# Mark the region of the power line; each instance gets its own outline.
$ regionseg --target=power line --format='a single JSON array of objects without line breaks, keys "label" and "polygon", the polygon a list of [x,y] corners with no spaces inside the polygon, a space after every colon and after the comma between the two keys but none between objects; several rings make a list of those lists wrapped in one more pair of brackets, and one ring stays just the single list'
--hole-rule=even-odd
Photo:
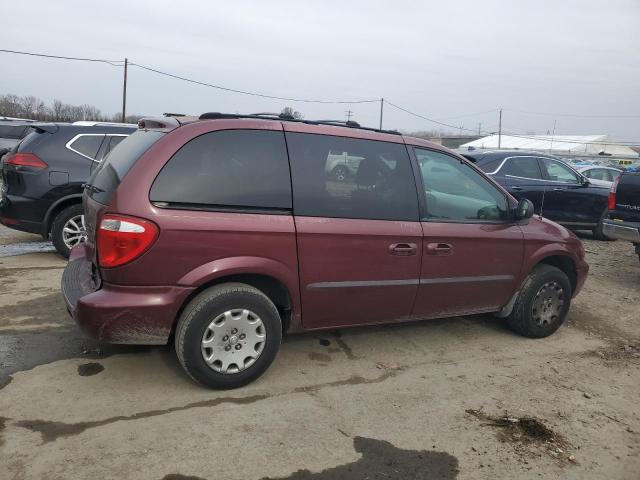
[{"label": "power line", "polygon": [[225,91],[264,98],[288,101],[304,103],[335,104],[349,104],[372,103],[376,103],[380,101],[380,99],[370,100],[360,100],[346,101],[308,99],[283,97],[252,92],[234,89],[192,79],[169,73],[139,64],[131,62],[129,64],[158,74],[188,82]]},{"label": "power line", "polygon": [[[283,97],[235,89],[196,80],[166,72],[133,62],[128,62],[128,66],[135,66],[148,71],[165,76],[195,84],[230,92],[235,93],[271,99],[304,103],[335,104],[347,104],[376,103],[380,101],[379,99],[371,100],[323,100]],[[4,49],[0,49],[0,52],[48,58],[81,61],[105,63],[114,66],[120,67],[124,65],[124,61],[120,60],[111,60],[82,57],[76,57],[53,55],[31,52]]]},{"label": "power line", "polygon": [[440,118],[437,120],[449,120],[468,117],[472,117],[485,114],[497,112],[499,110],[497,109],[490,109],[492,110],[487,110],[485,111],[459,115]]},{"label": "power line", "polygon": [[[385,98],[385,103],[408,114],[427,121],[456,130],[464,130],[477,135],[477,130],[451,125],[416,113],[392,103]],[[554,138],[553,143],[568,143],[575,144],[575,143],[586,144],[619,146],[634,146],[639,144],[640,140],[637,142],[600,142],[596,141],[588,142],[581,141],[561,140]],[[503,131],[501,135],[526,139],[539,140],[545,140],[544,136],[533,136]],[[486,135],[495,135],[497,132],[480,132]]]},{"label": "power line", "polygon": [[600,114],[593,115],[589,114],[558,113],[536,112],[520,110],[512,109],[503,109],[507,111],[525,114],[545,116],[564,117],[587,118],[640,118],[640,115],[622,115]]},{"label": "power line", "polygon": [[0,52],[23,55],[41,57],[56,59],[60,59],[69,60],[79,61],[96,62],[109,64],[113,66],[119,67],[123,65],[123,61],[119,60],[110,60],[90,58],[77,57],[61,56],[30,52],[19,51],[3,49],[0,49]]}]

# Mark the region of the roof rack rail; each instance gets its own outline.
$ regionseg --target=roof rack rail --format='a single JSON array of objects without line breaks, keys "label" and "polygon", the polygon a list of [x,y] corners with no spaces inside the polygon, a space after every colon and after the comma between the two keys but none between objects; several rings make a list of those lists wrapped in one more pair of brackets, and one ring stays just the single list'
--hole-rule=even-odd
[{"label": "roof rack rail", "polygon": [[345,121],[337,120],[318,120],[314,122],[316,122],[322,124],[328,124],[342,126],[346,126],[354,128],[361,128],[360,124],[357,122],[350,120]]},{"label": "roof rack rail", "polygon": [[335,120],[317,120],[297,119],[289,115],[278,113],[265,113],[243,114],[233,114],[217,112],[206,112],[197,117],[201,120],[224,119],[252,119],[273,120],[288,121],[316,125],[343,126],[364,130],[396,135],[401,135],[401,133],[395,130],[385,130],[362,126],[357,122],[351,120],[347,121]]}]

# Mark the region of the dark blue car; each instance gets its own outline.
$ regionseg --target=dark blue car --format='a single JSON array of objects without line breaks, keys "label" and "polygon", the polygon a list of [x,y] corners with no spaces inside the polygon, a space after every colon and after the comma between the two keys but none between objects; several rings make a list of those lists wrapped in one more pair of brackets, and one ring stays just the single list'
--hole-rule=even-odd
[{"label": "dark blue car", "polygon": [[556,157],[535,152],[517,151],[477,151],[460,152],[507,189],[517,199],[526,198],[533,202],[536,213],[559,223],[572,230],[592,230],[595,238],[602,240],[608,239],[602,229],[602,220],[606,218],[609,188],[591,183],[590,180]]}]

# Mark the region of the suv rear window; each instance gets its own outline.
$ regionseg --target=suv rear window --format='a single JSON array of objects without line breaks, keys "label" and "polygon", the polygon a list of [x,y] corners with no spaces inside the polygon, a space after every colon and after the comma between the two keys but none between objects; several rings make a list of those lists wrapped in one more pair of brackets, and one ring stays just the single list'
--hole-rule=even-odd
[{"label": "suv rear window", "polygon": [[166,203],[172,207],[218,209],[252,209],[291,210],[291,182],[284,134],[280,131],[252,130],[224,130],[204,134],[188,142],[168,161],[158,175],[150,191],[150,201]]},{"label": "suv rear window", "polygon": [[134,133],[121,142],[103,161],[100,166],[94,173],[88,183],[93,187],[87,190],[89,196],[97,202],[105,204],[109,203],[114,192],[122,180],[134,164],[151,146],[155,142],[165,134],[161,132],[140,130]]}]

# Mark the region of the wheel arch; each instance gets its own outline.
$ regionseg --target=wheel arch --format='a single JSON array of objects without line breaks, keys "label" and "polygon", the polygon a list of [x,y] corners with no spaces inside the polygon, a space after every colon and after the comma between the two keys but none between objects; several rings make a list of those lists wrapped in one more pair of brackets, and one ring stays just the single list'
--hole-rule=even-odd
[{"label": "wheel arch", "polygon": [[[281,316],[282,321],[283,335],[299,323],[299,303],[297,285],[297,277],[292,279],[287,277],[286,267],[270,259],[260,259],[261,262],[248,262],[246,257],[241,257],[234,259],[224,259],[220,261],[215,261],[198,268],[184,276],[179,283],[196,287],[183,302],[176,316],[172,330],[175,329],[175,325],[183,310],[194,297],[203,291],[215,285],[234,282],[247,284],[261,291],[273,302]],[[272,262],[276,263],[280,268],[273,269]],[[249,267],[246,263],[253,263],[253,268]],[[224,268],[221,262],[225,263]]]},{"label": "wheel arch", "polygon": [[567,275],[572,289],[572,295],[577,287],[578,276],[577,278],[577,266],[575,261],[568,253],[560,252],[551,252],[537,258],[530,263],[529,267],[524,270],[524,274],[517,289],[512,296],[507,304],[499,311],[494,314],[499,318],[504,318],[510,315],[517,299],[527,279],[532,271],[539,265],[549,265],[557,268]]},{"label": "wheel arch", "polygon": [[72,194],[59,199],[50,206],[45,216],[43,224],[43,236],[47,237],[51,231],[52,225],[55,218],[60,212],[69,206],[82,203],[82,194]]}]

